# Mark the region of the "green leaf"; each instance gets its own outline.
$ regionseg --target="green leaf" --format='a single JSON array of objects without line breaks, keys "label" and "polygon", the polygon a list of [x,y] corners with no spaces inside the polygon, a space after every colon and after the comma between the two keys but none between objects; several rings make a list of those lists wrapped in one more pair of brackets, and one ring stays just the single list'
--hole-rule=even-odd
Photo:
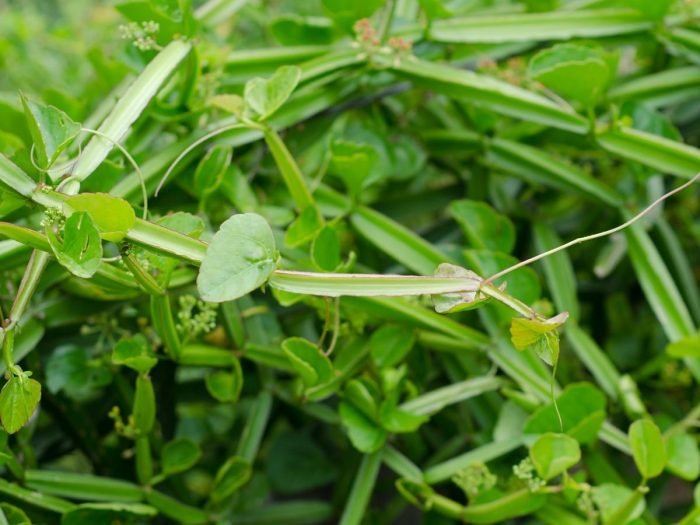
[{"label": "green leaf", "polygon": [[338,25],[350,32],[351,27],[357,20],[368,17],[374,13],[383,3],[382,0],[367,0],[362,2],[358,2],[353,0],[322,0],[323,6],[331,15]]},{"label": "green leaf", "polygon": [[135,223],[136,218],[133,208],[126,200],[103,193],[85,193],[68,197],[66,201],[67,211],[80,212],[87,212],[98,229],[102,238],[109,241],[117,242],[123,239]]},{"label": "green leaf", "polygon": [[666,464],[666,454],[664,441],[660,431],[654,422],[649,419],[643,419],[633,422],[629,429],[628,436],[635,463],[642,476],[647,479],[658,476],[663,470]]},{"label": "green leaf", "polygon": [[339,414],[343,425],[347,432],[351,442],[356,449],[364,453],[371,453],[380,449],[383,445],[387,437],[387,431],[369,418],[351,404],[345,401],[341,401],[339,409]]},{"label": "green leaf", "polygon": [[271,33],[280,43],[286,46],[303,45],[321,45],[328,44],[332,41],[334,31],[330,20],[322,17],[303,17],[292,14],[287,14],[273,20],[269,27]]},{"label": "green leaf", "polygon": [[61,391],[71,398],[77,401],[85,401],[91,398],[97,393],[99,388],[109,384],[112,377],[110,371],[101,361],[91,360],[86,349],[75,345],[65,345],[54,349],[46,363],[46,373],[45,386],[51,393],[55,394]]},{"label": "green leaf", "polygon": [[461,227],[471,246],[477,249],[485,249],[507,253],[511,252],[515,243],[515,229],[510,220],[496,211],[489,205],[483,202],[467,200],[458,200],[450,203],[449,209],[451,214]]},{"label": "green leaf", "polygon": [[195,171],[193,182],[195,191],[197,195],[202,196],[210,194],[216,191],[221,184],[232,159],[232,148],[224,146],[215,146],[209,150],[206,154],[199,162]]},{"label": "green leaf", "polygon": [[331,158],[328,172],[337,176],[342,180],[351,196],[358,196],[371,178],[380,168],[380,159],[376,149],[369,144],[352,142],[348,140],[336,139],[331,143]]},{"label": "green leaf", "polygon": [[689,357],[700,358],[700,334],[697,334],[685,337],[671,343],[666,348],[666,353],[670,356],[676,358],[682,358]]},{"label": "green leaf", "polygon": [[222,403],[233,403],[237,401],[240,395],[243,384],[243,376],[239,361],[234,357],[231,362],[234,364],[232,372],[218,371],[207,376],[205,380],[207,390],[210,395]]},{"label": "green leaf", "polygon": [[568,313],[565,312],[550,319],[544,320],[537,320],[517,317],[513,318],[510,326],[511,340],[516,349],[521,351],[528,350],[532,350],[544,361],[551,366],[556,366],[559,355],[559,337],[557,328],[563,324],[568,317]]},{"label": "green leaf", "polygon": [[285,233],[284,240],[285,244],[290,247],[296,247],[304,244],[312,240],[320,231],[323,227],[323,219],[318,209],[315,205],[310,205],[302,211],[292,224],[290,225]]},{"label": "green leaf", "polygon": [[405,327],[398,325],[384,325],[373,333],[370,340],[371,357],[377,367],[381,369],[391,368],[402,362],[407,354],[411,351],[415,343],[415,333]]},{"label": "green leaf", "polygon": [[16,433],[19,430],[27,423],[34,412],[41,398],[41,386],[38,381],[30,378],[25,373],[21,376],[13,376],[7,381],[0,392],[0,420],[6,432],[10,434]]},{"label": "green leaf", "polygon": [[188,470],[197,463],[201,456],[201,451],[198,445],[191,440],[186,438],[179,438],[165,444],[161,453],[161,466],[163,473],[168,476]]},{"label": "green leaf", "polygon": [[588,46],[569,44],[561,44],[539,52],[531,59],[528,69],[530,77],[539,81],[564,97],[579,102],[587,107],[594,105],[602,96],[606,87],[609,83],[613,73],[601,51]]},{"label": "green leaf", "polygon": [[415,414],[405,410],[396,407],[391,403],[386,402],[381,405],[379,417],[381,424],[388,432],[397,433],[409,433],[414,432],[424,423],[428,421],[429,417],[424,415]]},{"label": "green leaf", "polygon": [[574,439],[564,434],[546,433],[539,437],[532,446],[529,453],[538,474],[542,479],[547,480],[551,479],[564,472],[579,461],[581,457],[581,452],[578,442]]},{"label": "green leaf", "polygon": [[654,21],[661,21],[669,10],[674,0],[655,0],[651,2],[647,0],[624,0],[623,4],[627,5],[643,14],[647,18]]},{"label": "green leaf", "polygon": [[353,379],[348,381],[343,392],[343,398],[371,420],[376,420],[378,417],[378,407],[376,398],[379,395],[377,387],[368,380],[358,379]]},{"label": "green leaf", "polygon": [[318,347],[307,340],[299,337],[293,337],[285,340],[282,344],[282,349],[285,354],[294,368],[299,374],[306,387],[310,387],[328,382],[334,376],[333,366],[327,356],[324,355]]},{"label": "green leaf", "polygon": [[282,66],[276,71],[272,77],[268,79],[258,78],[251,79],[246,83],[244,93],[244,98],[247,105],[258,114],[258,119],[262,121],[268,118],[280,108],[290,96],[296,87],[301,77],[301,70],[295,66]]},{"label": "green leaf", "polygon": [[61,525],[93,525],[101,523],[115,523],[136,525],[140,523],[143,523],[144,519],[153,519],[157,514],[156,508],[140,503],[84,503],[69,511],[64,514],[61,520]]},{"label": "green leaf", "polygon": [[311,254],[312,260],[319,270],[323,271],[332,272],[336,270],[341,262],[341,246],[337,231],[332,226],[326,225],[318,231],[312,243],[311,250]]},{"label": "green leaf", "polygon": [[[70,119],[66,113],[52,106],[47,106],[30,100],[22,93],[21,98],[27,122],[35,147],[35,151],[39,166],[43,168],[49,168],[77,136],[82,126]],[[55,175],[62,176],[63,172]]]},{"label": "green leaf", "polygon": [[238,95],[226,94],[219,94],[208,99],[209,104],[215,107],[223,110],[234,115],[242,115],[245,105],[245,103],[242,97]]},{"label": "green leaf", "polygon": [[[17,507],[6,503],[0,503],[0,524],[7,525],[32,525],[32,523],[24,511]],[[5,522],[1,521],[4,517]]]},{"label": "green leaf", "polygon": [[483,280],[480,276],[470,270],[448,263],[441,263],[436,270],[434,276],[437,277],[456,278],[465,279],[468,284],[465,291],[453,293],[433,294],[431,297],[436,312],[441,313],[452,313],[477,308],[491,299],[478,291]]},{"label": "green leaf", "polygon": [[112,363],[126,366],[137,372],[142,374],[146,373],[156,365],[158,361],[154,355],[148,342],[143,335],[139,334],[132,337],[121,339],[114,347],[112,355]]},{"label": "green leaf", "polygon": [[667,456],[666,469],[679,477],[688,481],[695,481],[700,475],[700,453],[696,439],[687,433],[675,433],[668,437],[665,441],[666,452]]},{"label": "green leaf", "polygon": [[83,180],[92,174],[114,147],[112,141],[120,141],[128,130],[142,113],[148,104],[171,74],[192,48],[192,44],[182,39],[174,39],[156,55],[118,100],[115,106],[96,131],[112,140],[106,140],[99,136],[93,137],[84,149],[73,169],[73,176],[79,180]]},{"label": "green leaf", "polygon": [[284,495],[301,493],[322,487],[336,479],[338,472],[336,464],[323,450],[320,444],[307,434],[296,431],[288,431],[279,434],[273,441],[267,456],[266,471],[270,484],[275,492]]},{"label": "green leaf", "polygon": [[560,10],[541,13],[500,13],[496,15],[455,17],[432,24],[429,31],[430,39],[443,42],[483,43],[523,42],[559,40],[566,40],[576,37],[598,37],[610,35],[621,35],[650,29],[653,25],[638,12],[632,9],[605,8],[601,9]]},{"label": "green leaf", "polygon": [[[390,64],[390,68],[400,75],[416,81],[432,90],[501,114],[580,134],[587,133],[589,125],[584,118],[544,97],[515,86],[503,81],[446,65],[416,59],[414,60],[402,60],[397,64]],[[472,17],[471,20],[478,26],[482,17]]]},{"label": "green leaf", "polygon": [[[605,395],[597,388],[589,383],[569,384],[556,400],[563,425],[564,432],[582,444],[594,442],[606,417],[605,409],[606,403]],[[559,419],[552,403],[537,409],[528,419],[523,430],[524,434],[542,434],[548,432],[556,432],[560,430]]]},{"label": "green leaf", "polygon": [[197,287],[203,300],[211,302],[223,302],[236,299],[251,292],[265,283],[275,268],[278,256],[271,229],[265,220],[258,215],[246,213],[233,216],[223,223],[209,244],[197,278]]},{"label": "green leaf", "polygon": [[250,463],[241,457],[233,456],[227,460],[225,464],[218,470],[214,482],[214,486],[210,496],[212,501],[216,503],[228,498],[238,491],[241,487],[247,483],[252,474],[252,469]]},{"label": "green leaf", "polygon": [[61,241],[50,228],[46,228],[47,239],[58,262],[76,276],[84,278],[90,278],[95,274],[100,266],[103,251],[99,232],[87,212],[76,212],[67,219],[63,228]]},{"label": "green leaf", "polygon": [[[625,486],[611,483],[605,483],[592,488],[592,497],[594,502],[601,512],[602,522],[608,524],[613,525],[610,519],[617,515],[617,514],[634,495],[637,492]],[[645,502],[642,497],[634,506],[626,517],[624,523],[629,523],[641,516],[645,508]]]}]

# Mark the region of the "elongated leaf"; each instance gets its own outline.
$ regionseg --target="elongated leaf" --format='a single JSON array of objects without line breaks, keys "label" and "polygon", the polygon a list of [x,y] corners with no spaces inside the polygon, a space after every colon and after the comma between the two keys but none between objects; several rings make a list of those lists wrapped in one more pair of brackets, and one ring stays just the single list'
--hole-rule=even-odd
[{"label": "elongated leaf", "polygon": [[93,137],[84,150],[74,168],[72,175],[81,180],[92,174],[113,148],[113,141],[120,141],[176,67],[189,52],[192,44],[183,40],[174,40],[163,49],[148,65],[113,108],[109,116],[103,121],[98,130],[103,135],[109,137],[110,141],[98,136]]},{"label": "elongated leaf", "polygon": [[645,479],[656,477],[663,471],[666,461],[665,445],[660,431],[656,425],[649,419],[643,419],[634,422],[630,427],[629,432],[629,438],[635,462],[639,471]]},{"label": "elongated leaf", "polygon": [[472,16],[468,18],[453,18],[433,23],[430,28],[429,35],[431,39],[444,42],[479,43],[493,43],[538,40],[551,40],[568,39],[576,37],[597,37],[635,32],[652,28],[652,23],[643,17],[638,11],[631,9],[592,9],[573,11],[557,11],[540,13],[491,16]]},{"label": "elongated leaf", "polygon": [[27,486],[42,493],[88,501],[138,502],[143,499],[143,491],[137,485],[124,481],[106,477],[66,472],[42,470],[28,470],[26,474]]},{"label": "elongated leaf", "polygon": [[635,161],[664,173],[676,175],[680,177],[689,178],[700,172],[700,151],[696,148],[661,137],[629,128],[620,127],[619,129],[609,130],[596,135],[596,142],[606,150],[626,159]]},{"label": "elongated leaf", "polygon": [[587,132],[589,125],[584,118],[556,104],[548,99],[502,81],[444,65],[416,60],[404,60],[392,66],[396,73],[441,93],[469,102],[502,114],[582,134]]},{"label": "elongated leaf", "polygon": [[488,143],[486,158],[489,165],[534,183],[574,192],[596,201],[600,201],[613,206],[621,206],[621,197],[608,187],[577,167],[531,146],[503,139],[495,139]]},{"label": "elongated leaf", "polygon": [[364,456],[361,462],[339,523],[339,525],[359,525],[362,521],[366,508],[369,503],[371,495],[375,485],[381,464],[382,452],[376,452]]},{"label": "elongated leaf", "polygon": [[430,244],[400,224],[377,212],[368,208],[360,208],[351,215],[351,221],[354,228],[371,242],[411,270],[424,275],[431,275],[439,264],[446,261],[446,256]]},{"label": "elongated leaf", "polygon": [[679,68],[661,71],[657,73],[644,75],[621,84],[611,89],[608,93],[609,98],[615,100],[640,100],[652,106],[668,106],[697,96],[700,91],[700,67],[693,66]]},{"label": "elongated leaf", "polygon": [[252,471],[250,464],[244,459],[238,456],[234,456],[228,459],[218,471],[215,479],[214,486],[211,496],[212,501],[217,502],[221,501],[231,496],[249,481]]},{"label": "elongated leaf", "polygon": [[[630,256],[636,273],[646,297],[651,307],[670,341],[676,341],[695,333],[695,328],[687,308],[671,275],[651,240],[641,226],[634,224],[625,231]],[[700,360],[696,358],[687,358],[686,363],[696,378],[700,379]]]}]

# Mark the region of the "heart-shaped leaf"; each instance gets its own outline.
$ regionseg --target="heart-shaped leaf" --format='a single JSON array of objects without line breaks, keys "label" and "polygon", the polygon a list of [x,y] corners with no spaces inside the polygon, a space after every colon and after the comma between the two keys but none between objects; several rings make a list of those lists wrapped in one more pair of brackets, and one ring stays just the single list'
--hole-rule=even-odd
[{"label": "heart-shaped leaf", "polygon": [[600,99],[611,79],[614,71],[610,66],[611,58],[604,51],[587,46],[571,44],[559,44],[538,53],[534,56],[529,65],[529,75],[566,98],[579,102],[585,106],[592,106]]},{"label": "heart-shaped leaf", "polygon": [[103,251],[99,232],[88,213],[83,211],[74,213],[66,219],[61,240],[50,227],[46,227],[46,235],[52,250],[58,262],[76,276],[84,278],[91,278],[99,268]]},{"label": "heart-shaped leaf", "polygon": [[564,434],[546,433],[539,437],[532,446],[530,450],[530,456],[539,476],[544,480],[548,480],[562,473],[575,464],[580,460],[581,454],[580,448],[578,442],[574,439]]},{"label": "heart-shaped leaf", "polygon": [[[64,112],[52,106],[47,106],[30,100],[22,94],[21,98],[30,133],[34,142],[38,164],[43,168],[49,168],[80,132],[81,126],[75,122]],[[61,177],[62,173],[56,175]]]},{"label": "heart-shaped leaf", "polygon": [[559,337],[557,328],[563,324],[568,317],[568,313],[564,312],[550,319],[544,320],[521,318],[513,318],[511,324],[510,330],[512,342],[516,349],[521,351],[532,349],[544,361],[551,366],[555,366],[557,362],[559,354]]},{"label": "heart-shaped leaf", "polygon": [[274,270],[278,256],[272,232],[265,219],[256,214],[247,213],[233,216],[223,223],[210,242],[197,279],[197,287],[203,300],[211,302],[222,302],[234,300],[254,290],[264,284]]},{"label": "heart-shaped leaf", "polygon": [[114,364],[126,366],[142,374],[146,373],[157,364],[157,359],[153,354],[145,337],[140,334],[138,334],[133,337],[120,340],[114,347],[112,355],[112,361]]},{"label": "heart-shaped leaf", "polygon": [[134,210],[126,200],[104,193],[84,193],[67,198],[66,203],[66,213],[82,211],[87,212],[98,229],[101,237],[106,240],[116,242],[122,240],[134,225],[136,220]]},{"label": "heart-shaped leaf", "polygon": [[265,120],[278,110],[291,95],[298,83],[301,77],[301,70],[295,66],[281,66],[270,79],[254,78],[245,83],[244,98],[247,105],[259,115],[258,119],[261,121]]},{"label": "heart-shaped leaf", "polygon": [[0,420],[6,432],[10,434],[14,433],[21,429],[29,420],[37,406],[41,397],[41,387],[40,383],[24,374],[20,376],[14,376],[5,384],[0,392]]}]

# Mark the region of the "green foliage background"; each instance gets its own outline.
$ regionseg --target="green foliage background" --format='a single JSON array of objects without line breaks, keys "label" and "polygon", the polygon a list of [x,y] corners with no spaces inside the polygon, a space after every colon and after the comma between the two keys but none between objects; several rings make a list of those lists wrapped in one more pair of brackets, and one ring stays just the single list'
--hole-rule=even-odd
[{"label": "green foliage background", "polygon": [[[114,4],[75,1],[0,3],[0,236],[5,384],[0,399],[0,524],[214,523],[237,524],[545,523],[549,524],[696,523],[700,518],[697,382],[700,378],[700,190],[695,186],[675,195],[620,233],[573,246],[495,281],[506,286],[501,298],[430,288],[491,275],[569,240],[615,227],[699,172],[700,4],[692,0],[429,0],[363,1],[131,0]],[[390,282],[287,274],[283,271],[431,276],[442,263],[436,279],[412,280],[410,297],[387,297]]]}]

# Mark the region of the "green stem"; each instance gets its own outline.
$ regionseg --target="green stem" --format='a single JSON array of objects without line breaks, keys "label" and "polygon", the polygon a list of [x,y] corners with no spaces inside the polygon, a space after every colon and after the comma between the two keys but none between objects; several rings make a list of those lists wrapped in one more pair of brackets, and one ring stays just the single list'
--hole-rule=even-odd
[{"label": "green stem", "polygon": [[6,369],[8,371],[14,375],[18,375],[19,372],[14,364],[13,350],[14,346],[14,329],[7,331],[5,331],[4,338],[2,342],[2,349],[3,357]]},{"label": "green stem", "polygon": [[525,317],[532,318],[536,317],[536,312],[525,303],[511,296],[492,284],[486,284],[487,281],[482,281],[480,288],[480,292],[491,297],[514,310]]},{"label": "green stem", "polygon": [[295,160],[277,132],[269,127],[265,127],[263,131],[265,140],[276,163],[293,200],[299,211],[303,211],[310,206],[315,206],[314,200],[307,186],[303,175]]},{"label": "green stem", "polygon": [[127,267],[131,272],[141,287],[150,295],[163,295],[165,292],[156,281],[138,262],[132,254],[128,254],[122,258]]},{"label": "green stem", "polygon": [[452,278],[423,276],[387,275],[375,274],[337,274],[276,270],[272,275],[269,282],[270,286],[284,291],[309,295],[316,295],[329,297],[350,296],[404,296],[411,295],[436,294],[477,291],[478,287],[473,279]]},{"label": "green stem", "polygon": [[359,525],[362,521],[372,492],[374,487],[381,464],[382,456],[382,450],[364,456],[356,476],[342,516],[339,525]]},{"label": "green stem", "polygon": [[46,266],[49,260],[49,256],[46,252],[34,251],[31,256],[22,279],[9,315],[9,323],[4,330],[10,330],[14,328],[26,310],[31,299],[38,286],[42,273]]}]

